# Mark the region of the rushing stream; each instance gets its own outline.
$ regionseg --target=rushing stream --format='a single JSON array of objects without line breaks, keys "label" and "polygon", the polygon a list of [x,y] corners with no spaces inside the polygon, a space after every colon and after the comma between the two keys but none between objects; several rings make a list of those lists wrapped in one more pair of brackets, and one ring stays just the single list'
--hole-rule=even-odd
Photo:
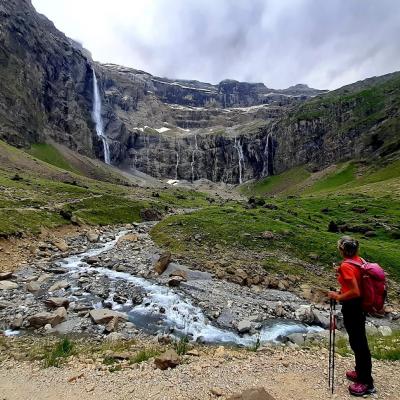
[{"label": "rushing stream", "polygon": [[[186,335],[193,340],[198,340],[208,343],[226,343],[242,345],[251,345],[257,341],[264,342],[277,340],[279,336],[297,332],[307,332],[319,330],[319,327],[309,327],[298,322],[283,320],[273,320],[263,326],[259,334],[255,335],[240,335],[232,331],[222,329],[212,325],[200,308],[192,304],[190,300],[174,290],[146,279],[123,272],[119,272],[101,267],[95,269],[97,273],[107,277],[111,280],[123,280],[143,289],[145,293],[145,298],[142,304],[134,307],[129,301],[125,304],[120,305],[112,302],[113,309],[126,312],[136,327],[150,333],[163,332],[171,332],[178,336]],[[115,246],[119,239],[128,232],[122,231],[112,240],[86,252],[68,257],[59,261],[59,264],[68,269],[70,274],[74,274],[94,270],[83,259],[101,254],[110,250]],[[164,312],[160,315],[159,308],[163,308]],[[95,307],[102,307],[98,303]]]}]

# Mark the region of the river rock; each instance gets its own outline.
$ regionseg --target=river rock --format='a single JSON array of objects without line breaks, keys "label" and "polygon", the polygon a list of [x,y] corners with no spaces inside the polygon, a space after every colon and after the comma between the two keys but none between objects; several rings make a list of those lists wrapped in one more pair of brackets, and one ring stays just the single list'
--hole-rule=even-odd
[{"label": "river rock", "polygon": [[165,352],[159,356],[155,358],[154,363],[156,367],[162,370],[165,370],[169,368],[174,368],[180,364],[180,359],[178,355],[174,350],[170,349]]},{"label": "river rock", "polygon": [[237,325],[237,331],[240,333],[246,333],[250,331],[251,329],[251,322],[248,320],[241,320]]},{"label": "river rock", "polygon": [[181,283],[186,281],[187,280],[180,276],[174,276],[169,279],[168,284],[171,287],[179,287]]},{"label": "river rock", "polygon": [[276,400],[268,393],[267,393],[265,389],[261,387],[257,388],[255,388],[244,390],[242,393],[236,394],[228,398],[228,400]]},{"label": "river rock", "polygon": [[330,325],[329,315],[327,312],[323,312],[319,310],[314,309],[313,311],[314,317],[314,323],[315,323],[325,329],[328,329]]},{"label": "river rock", "polygon": [[10,329],[15,330],[17,330],[21,328],[23,324],[23,318],[20,316],[18,316],[11,321],[10,325]]},{"label": "river rock", "polygon": [[52,285],[49,289],[49,292],[53,292],[61,289],[65,289],[70,287],[70,283],[69,282],[65,280],[60,280],[62,281],[58,281]]},{"label": "river rock", "polygon": [[118,324],[120,320],[120,317],[116,316],[114,316],[114,317],[110,319],[105,328],[105,332],[107,333],[111,333],[117,330]]},{"label": "river rock", "polygon": [[5,280],[1,281],[0,282],[0,290],[13,290],[18,288],[18,284],[14,282]]},{"label": "river rock", "polygon": [[306,337],[306,335],[301,333],[294,333],[287,335],[288,340],[295,344],[300,345],[298,346],[304,345]]},{"label": "river rock", "polygon": [[111,320],[114,318],[128,319],[126,315],[122,313],[107,309],[95,309],[90,311],[90,316],[93,322],[97,324],[102,324],[102,325],[106,324]]},{"label": "river rock", "polygon": [[89,242],[94,243],[98,242],[99,238],[99,236],[96,232],[90,231],[86,234],[86,236]]},{"label": "river rock", "polygon": [[29,317],[28,320],[30,326],[34,328],[39,328],[49,324],[53,327],[60,323],[66,318],[67,314],[66,310],[60,306],[54,313],[48,312],[41,312]]},{"label": "river rock", "polygon": [[26,287],[27,291],[29,291],[31,293],[35,293],[39,291],[40,291],[41,287],[39,283],[36,281],[32,281],[34,282],[29,282]]},{"label": "river rock", "polygon": [[295,314],[296,318],[301,321],[301,322],[310,324],[314,322],[314,314],[311,306],[309,305],[301,305],[297,310],[296,308]]},{"label": "river rock", "polygon": [[59,239],[55,241],[54,240],[53,244],[59,251],[64,252],[68,251],[69,247],[66,242],[62,239]]},{"label": "river rock", "polygon": [[4,300],[0,300],[0,310],[10,307],[13,304],[9,302]]},{"label": "river rock", "polygon": [[159,258],[155,266],[155,270],[159,275],[163,273],[165,271],[169,264],[171,260],[171,253],[169,252],[164,252]]},{"label": "river rock", "polygon": [[50,308],[55,308],[64,307],[66,310],[69,306],[69,302],[70,303],[68,299],[64,297],[51,297],[45,300],[44,301],[45,305]]},{"label": "river rock", "polygon": [[7,280],[12,278],[13,274],[11,271],[6,271],[8,272],[0,272],[0,281]]}]

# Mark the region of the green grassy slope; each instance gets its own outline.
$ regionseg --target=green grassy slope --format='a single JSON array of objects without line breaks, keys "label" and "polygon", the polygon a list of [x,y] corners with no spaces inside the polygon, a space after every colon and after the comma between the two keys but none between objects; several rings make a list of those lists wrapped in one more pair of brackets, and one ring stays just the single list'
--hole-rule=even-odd
[{"label": "green grassy slope", "polygon": [[[307,174],[299,168],[245,187],[248,193],[256,196],[259,200],[259,205],[252,209],[245,203],[232,202],[222,207],[209,207],[188,215],[176,216],[167,219],[156,226],[152,233],[157,242],[184,257],[210,259],[206,252],[202,252],[203,247],[229,249],[233,260],[237,253],[245,252],[250,256],[249,269],[252,263],[258,263],[260,257],[264,257],[263,265],[267,272],[284,272],[301,275],[307,280],[311,278],[309,269],[302,267],[300,260],[309,265],[317,265],[329,272],[332,262],[339,261],[336,246],[337,240],[344,234],[351,234],[360,240],[362,255],[369,259],[379,261],[395,280],[400,281],[400,162],[396,162],[379,168],[351,163],[342,164],[332,169],[326,174]],[[275,239],[267,240],[260,235],[266,230],[273,233]],[[332,220],[340,228],[339,232],[327,231]],[[192,238],[199,232],[202,238],[200,243]],[[262,205],[263,201],[269,202],[267,208]],[[297,194],[288,196],[288,192]]]},{"label": "green grassy slope", "polygon": [[[61,157],[59,152],[51,146],[35,146],[34,150],[45,162],[0,141],[0,236],[4,237],[29,232],[36,233],[43,227],[51,228],[71,223],[72,216],[85,223],[103,225],[121,223],[128,223],[141,220],[140,211],[151,206],[164,211],[166,207],[197,207],[207,205],[206,194],[175,188],[157,189],[157,196],[153,197],[153,190],[130,185],[123,176],[119,176],[115,170],[110,168],[109,176],[116,176],[115,182],[123,184],[117,184],[91,179],[75,173],[61,168],[67,161]],[[101,165],[101,169],[108,169],[106,165]]]}]

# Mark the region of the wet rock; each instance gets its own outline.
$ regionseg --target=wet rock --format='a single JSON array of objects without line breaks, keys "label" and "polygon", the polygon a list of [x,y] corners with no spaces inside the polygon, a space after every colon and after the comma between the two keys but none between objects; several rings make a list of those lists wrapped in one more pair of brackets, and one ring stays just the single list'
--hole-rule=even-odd
[{"label": "wet rock", "polygon": [[325,329],[329,328],[330,324],[329,318],[329,314],[327,312],[323,312],[319,310],[314,309],[313,311],[314,317],[314,323],[315,323]]},{"label": "wet rock", "polygon": [[256,388],[248,389],[242,392],[243,393],[236,394],[228,398],[227,400],[275,400],[270,394],[266,392],[264,388],[260,387],[261,388]]},{"label": "wet rock", "polygon": [[56,308],[63,307],[66,309],[68,309],[70,303],[68,299],[64,297],[51,297],[45,300],[44,301],[45,305],[50,308]]},{"label": "wet rock", "polygon": [[14,282],[5,280],[1,281],[0,282],[0,290],[13,290],[18,288],[18,284]]},{"label": "wet rock", "polygon": [[97,256],[93,256],[85,258],[85,262],[90,265],[98,264],[100,261],[99,257]]},{"label": "wet rock", "polygon": [[181,283],[186,281],[187,280],[180,276],[174,276],[169,279],[168,284],[171,287],[179,287]]},{"label": "wet rock", "polygon": [[240,333],[246,333],[250,331],[251,329],[251,322],[248,320],[241,320],[237,325],[237,331]]},{"label": "wet rock", "polygon": [[186,281],[188,277],[188,272],[181,269],[177,269],[175,270],[168,275],[171,277],[179,277],[185,280]]},{"label": "wet rock", "polygon": [[29,282],[26,287],[27,291],[29,291],[31,293],[35,293],[39,291],[40,291],[41,287],[39,283],[35,281],[31,282]]},{"label": "wet rock", "polygon": [[163,273],[165,271],[169,264],[171,260],[171,253],[169,252],[164,252],[159,258],[155,266],[155,270],[159,275]]},{"label": "wet rock", "polygon": [[301,333],[294,333],[287,335],[287,339],[293,343],[298,345],[300,346],[304,345],[306,337],[306,335]]},{"label": "wet rock", "polygon": [[20,316],[18,316],[11,321],[10,325],[10,329],[15,330],[17,330],[21,328],[23,324],[23,318]]},{"label": "wet rock", "polygon": [[65,280],[60,280],[62,281],[58,281],[52,285],[49,289],[49,292],[53,292],[61,289],[65,289],[70,287],[70,283],[69,282]]},{"label": "wet rock", "polygon": [[11,271],[6,271],[8,272],[0,272],[0,281],[7,280],[12,278],[13,274]]},{"label": "wet rock", "polygon": [[127,319],[126,314],[107,309],[95,309],[90,311],[90,316],[93,322],[97,324],[107,324],[110,320],[114,318],[114,317],[123,319]]},{"label": "wet rock", "polygon": [[155,358],[154,363],[156,367],[162,370],[165,370],[169,368],[174,368],[180,364],[180,359],[178,355],[175,351],[170,349],[166,351],[166,352]]}]

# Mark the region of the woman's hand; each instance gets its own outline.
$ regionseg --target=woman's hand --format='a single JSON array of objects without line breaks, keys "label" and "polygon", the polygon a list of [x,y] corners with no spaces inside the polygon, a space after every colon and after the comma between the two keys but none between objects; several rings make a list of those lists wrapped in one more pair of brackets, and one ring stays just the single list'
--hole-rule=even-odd
[{"label": "woman's hand", "polygon": [[338,301],[339,300],[339,296],[340,296],[337,292],[333,291],[329,291],[328,294],[328,298],[333,299]]}]

